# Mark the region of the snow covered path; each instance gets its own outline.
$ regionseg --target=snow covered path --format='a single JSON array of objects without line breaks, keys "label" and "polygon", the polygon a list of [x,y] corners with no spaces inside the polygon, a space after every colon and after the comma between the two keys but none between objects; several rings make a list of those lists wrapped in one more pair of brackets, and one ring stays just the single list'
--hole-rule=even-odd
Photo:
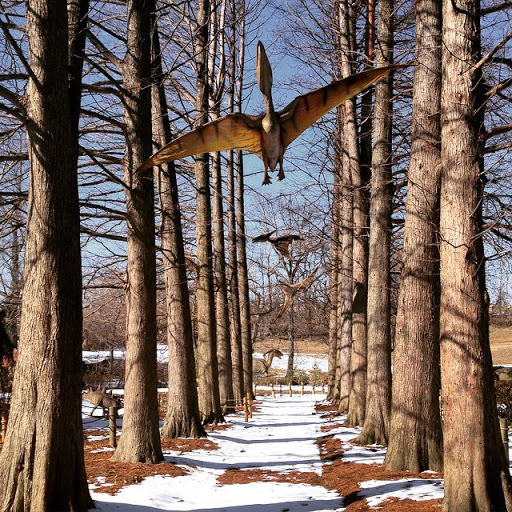
[{"label": "snow covered path", "polygon": [[249,422],[245,423],[240,415],[230,416],[225,419],[234,426],[228,430],[210,433],[208,438],[220,445],[217,451],[200,450],[180,455],[175,452],[164,452],[167,460],[186,467],[190,474],[182,477],[170,477],[158,476],[145,479],[141,484],[126,487],[115,496],[91,492],[99,511],[148,512],[160,510],[171,511],[206,512],[297,512],[342,510],[342,498],[337,493],[318,486],[272,482],[256,482],[245,484],[220,485],[217,478],[229,469],[247,469],[256,468],[281,472],[296,471],[314,471],[321,475],[322,462],[315,441],[325,434],[319,428],[326,421],[314,412],[315,403],[322,395],[306,395],[302,396],[271,398],[261,398],[260,412],[256,412]]}]

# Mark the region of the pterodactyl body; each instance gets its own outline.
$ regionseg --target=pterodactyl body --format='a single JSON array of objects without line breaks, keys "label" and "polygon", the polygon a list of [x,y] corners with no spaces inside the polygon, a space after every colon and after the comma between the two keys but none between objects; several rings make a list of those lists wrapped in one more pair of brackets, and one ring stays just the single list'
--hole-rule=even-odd
[{"label": "pterodactyl body", "polygon": [[262,159],[264,166],[264,177],[263,184],[271,183],[267,170],[274,171],[279,163],[278,181],[284,179],[283,164],[283,155],[288,145],[310,126],[328,112],[357,94],[400,65],[384,67],[366,71],[353,75],[295,98],[290,104],[280,111],[275,112],[272,97],[272,71],[262,42],[257,43],[257,80],[266,105],[266,113],[259,115],[250,115],[242,113],[233,113],[205,124],[175,139],[158,151],[138,168],[139,172],[161,164],[193,155],[225,150],[245,150],[256,154]]},{"label": "pterodactyl body", "polygon": [[303,240],[299,235],[293,234],[289,234],[277,237],[272,238],[271,236],[275,231],[274,231],[257,236],[252,239],[253,243],[270,242],[278,253],[279,254],[285,257],[289,260],[292,260],[289,250],[289,247],[292,242],[298,240]]},{"label": "pterodactyl body", "polygon": [[315,275],[319,267],[316,267],[310,275],[305,279],[295,284],[279,283],[279,286],[282,290],[284,294],[284,303],[279,312],[276,318],[282,317],[288,310],[291,306],[293,302],[295,296],[298,291],[307,289],[311,285],[315,278]]}]

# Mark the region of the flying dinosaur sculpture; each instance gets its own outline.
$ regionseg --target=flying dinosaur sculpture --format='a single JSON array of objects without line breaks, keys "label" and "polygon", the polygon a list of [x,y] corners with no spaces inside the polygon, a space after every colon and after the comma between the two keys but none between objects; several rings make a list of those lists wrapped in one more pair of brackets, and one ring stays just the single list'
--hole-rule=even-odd
[{"label": "flying dinosaur sculpture", "polygon": [[208,152],[226,150],[246,150],[256,154],[262,159],[264,166],[263,185],[272,183],[267,170],[274,171],[279,163],[278,181],[284,179],[283,156],[290,143],[315,122],[329,111],[338,106],[401,65],[395,65],[364,71],[297,97],[281,111],[275,112],[272,97],[272,71],[262,42],[257,43],[257,80],[266,105],[266,113],[259,115],[252,115],[241,113],[233,113],[200,126],[193,130],[178,137],[162,148],[139,167],[138,171],[146,170],[152,167],[189,156]]},{"label": "flying dinosaur sculpture", "polygon": [[263,354],[263,358],[255,358],[254,361],[259,364],[265,375],[269,377],[269,373],[274,357],[281,359],[283,354],[280,350],[276,349],[272,349]]},{"label": "flying dinosaur sculpture", "polygon": [[292,242],[298,240],[304,240],[299,235],[295,234],[289,234],[278,237],[270,237],[277,230],[273,230],[273,231],[256,236],[252,240],[253,243],[257,243],[270,242],[278,253],[279,254],[285,257],[289,260],[292,260],[292,258],[289,251],[289,247]]},{"label": "flying dinosaur sculpture", "polygon": [[307,278],[297,283],[293,284],[283,283],[279,283],[279,286],[282,290],[284,294],[284,303],[276,318],[277,319],[283,316],[288,310],[291,306],[293,302],[295,295],[301,290],[305,290],[311,285],[315,278],[315,275],[319,267],[317,266]]}]

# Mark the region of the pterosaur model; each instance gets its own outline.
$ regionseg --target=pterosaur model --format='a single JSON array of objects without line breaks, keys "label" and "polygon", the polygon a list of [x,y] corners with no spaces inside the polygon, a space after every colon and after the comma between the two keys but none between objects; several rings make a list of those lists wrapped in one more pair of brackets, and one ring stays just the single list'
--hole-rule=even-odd
[{"label": "pterosaur model", "polygon": [[285,314],[291,306],[293,302],[295,296],[298,291],[307,289],[311,285],[315,278],[315,275],[319,267],[316,267],[308,277],[302,281],[294,284],[283,283],[279,283],[279,286],[282,290],[284,294],[284,303],[276,318],[279,318]]},{"label": "pterosaur model", "polygon": [[292,242],[298,240],[303,240],[299,235],[295,234],[289,234],[277,237],[273,237],[271,236],[276,230],[266,233],[265,233],[255,237],[252,239],[253,243],[270,242],[278,253],[279,254],[285,257],[289,260],[292,260],[289,250],[289,247]]},{"label": "pterosaur model", "polygon": [[275,112],[272,97],[272,71],[263,44],[258,41],[257,50],[257,80],[266,105],[266,113],[259,115],[252,115],[241,113],[233,113],[200,126],[193,130],[178,137],[162,148],[139,167],[139,171],[185,157],[206,152],[238,149],[255,153],[262,159],[264,166],[264,175],[263,184],[271,183],[267,170],[274,171],[279,163],[278,181],[284,179],[283,162],[283,155],[290,143],[315,122],[329,111],[338,106],[393,70],[402,66],[389,66],[361,72],[297,97],[281,111]]}]

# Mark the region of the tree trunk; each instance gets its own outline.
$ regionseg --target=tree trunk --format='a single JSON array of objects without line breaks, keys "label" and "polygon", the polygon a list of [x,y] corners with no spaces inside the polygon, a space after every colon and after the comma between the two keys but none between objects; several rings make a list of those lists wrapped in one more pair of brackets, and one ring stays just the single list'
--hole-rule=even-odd
[{"label": "tree trunk", "polygon": [[485,271],[482,232],[483,161],[480,139],[483,127],[482,78],[480,69],[475,66],[480,57],[479,2],[474,0],[460,0],[456,3],[443,0],[443,78],[441,96],[441,156],[442,160],[440,228],[441,308],[440,323],[442,394],[444,413],[444,463],[445,495],[442,510],[450,512],[512,511],[509,471],[499,434],[488,326],[488,298],[485,286]]},{"label": "tree trunk", "polygon": [[231,314],[231,340],[232,362],[233,392],[236,405],[242,405],[244,394],[243,359],[242,344],[241,319],[238,272],[237,237],[235,205],[234,153],[231,150],[228,157],[227,174],[228,187],[227,191],[228,205],[228,243],[229,265],[229,279]]},{"label": "tree trunk", "polygon": [[286,377],[291,382],[294,376],[294,366],[295,344],[295,336],[294,313],[294,304],[292,303],[288,311],[287,316],[287,326],[288,348],[288,359]]},{"label": "tree trunk", "polygon": [[[161,434],[162,439],[171,439],[181,437],[202,437],[206,435],[200,420],[198,402],[193,336],[185,258],[177,180],[174,162],[159,167],[159,193],[161,208],[161,231],[163,263],[166,291],[167,335],[169,355],[168,376],[168,408]],[[155,14],[153,15],[152,36],[153,81],[152,86],[152,115],[153,135],[160,148],[172,139],[166,104],[160,46]]]},{"label": "tree trunk", "polygon": [[[229,280],[231,315],[231,340],[233,389],[235,404],[242,405],[244,395],[242,339],[241,324],[240,296],[238,272],[237,234],[235,204],[235,192],[234,151],[229,151],[227,162],[227,204]],[[242,89],[242,73],[239,73],[238,86],[236,82],[237,60],[236,42],[237,26],[238,19],[235,0],[230,0],[230,13],[231,17],[230,24],[231,29],[228,41],[230,60],[228,71],[228,112],[233,114],[236,98],[236,89]]]},{"label": "tree trunk", "polygon": [[340,250],[339,237],[339,207],[341,199],[340,194],[340,179],[338,174],[334,173],[333,199],[332,202],[332,215],[331,256],[331,266],[329,274],[329,339],[328,362],[328,400],[337,400],[336,369],[337,365],[338,329],[338,318],[337,314],[338,304],[339,257]]},{"label": "tree trunk", "polygon": [[248,393],[252,393],[252,385],[253,375],[252,360],[253,354],[252,345],[250,313],[249,286],[246,249],[245,222],[244,194],[243,163],[241,152],[237,150],[237,172],[236,195],[237,234],[238,264],[238,272],[240,296],[241,325],[242,339],[243,364],[244,386],[244,396]]},{"label": "tree trunk", "polygon": [[124,162],[125,193],[127,210],[128,252],[126,295],[127,308],[126,333],[125,399],[122,435],[112,460],[123,462],[145,462],[156,463],[163,460],[160,442],[157,390],[156,315],[156,266],[153,174],[152,169],[142,172],[136,172],[137,167],[149,157],[152,151],[151,130],[151,47],[150,24],[151,2],[144,0],[128,0],[127,52],[122,66],[123,84],[126,93],[124,97],[127,150]]},{"label": "tree trunk", "polygon": [[[345,261],[344,290],[344,298],[342,304],[345,328],[351,327],[350,338],[347,331],[341,343],[345,345],[351,344],[350,365],[350,374],[348,378],[348,396],[345,400],[341,395],[340,412],[347,411],[346,425],[360,425],[364,419],[366,392],[366,316],[367,260],[366,239],[367,203],[362,186],[359,156],[357,119],[355,98],[345,102],[343,137],[343,178],[345,187],[350,184],[352,198],[349,213],[348,208],[349,201],[345,199],[344,216],[342,222],[348,226],[343,228],[343,257]],[[341,1],[339,5],[340,46],[341,50],[341,69],[344,77],[352,74],[351,58],[354,45],[352,31],[353,27],[351,6],[345,1]],[[350,313],[350,322],[345,321]],[[349,236],[352,241],[345,241]]]},{"label": "tree trunk", "polygon": [[223,414],[235,411],[234,406],[230,327],[229,320],[229,306],[227,294],[226,263],[224,240],[224,222],[223,197],[220,156],[218,152],[214,158],[214,221],[215,225],[214,248],[214,254],[216,309],[217,333],[217,347],[219,374],[220,401]]},{"label": "tree trunk", "polygon": [[342,199],[340,219],[341,259],[338,288],[338,328],[337,379],[339,383],[339,398],[338,409],[340,413],[346,413],[348,409],[348,404],[350,389],[350,361],[352,349],[352,289],[353,285],[352,276],[352,249],[353,245],[352,226],[352,198],[351,175],[348,168],[342,166]]},{"label": "tree trunk", "polygon": [[[197,360],[199,384],[199,408],[201,416],[206,422],[221,421],[222,417],[219,392],[214,293],[212,259],[212,240],[210,182],[209,173],[209,154],[204,154],[197,157],[195,164],[196,188],[196,232],[198,265],[196,295],[197,321]],[[198,5],[196,43],[197,90],[196,107],[198,115],[196,122],[197,126],[207,122],[208,114],[208,72],[207,55],[208,33],[208,21],[210,13],[210,0],[201,0]]]},{"label": "tree trunk", "polygon": [[416,4],[416,62],[413,93],[412,140],[407,197],[403,254],[403,265],[397,315],[393,365],[392,410],[390,424],[389,443],[385,464],[387,468],[419,472],[429,470],[441,471],[443,465],[442,442],[442,430],[439,403],[440,372],[439,365],[439,259],[438,245],[440,160],[441,44],[441,0],[418,0]]},{"label": "tree trunk", "polygon": [[[11,410],[6,439],[0,455],[0,504],[2,509],[14,512],[56,510],[84,511],[93,506],[88,489],[83,457],[83,439],[81,415],[81,360],[82,326],[80,227],[77,176],[78,140],[76,136],[78,118],[72,113],[80,110],[73,102],[80,102],[80,93],[75,89],[70,95],[68,73],[68,34],[72,40],[83,27],[76,30],[76,19],[70,18],[69,33],[66,1],[30,0],[27,4],[27,23],[31,72],[26,99],[30,178],[24,281],[18,364],[14,379]],[[81,70],[75,67],[76,79],[73,88],[80,87]],[[78,56],[82,54],[84,46],[72,44]],[[84,16],[87,11],[87,1],[78,6]]]},{"label": "tree trunk", "polygon": [[[374,141],[372,156],[371,202],[369,246],[368,297],[368,323],[367,400],[363,430],[357,439],[363,444],[387,444],[387,439],[391,392],[391,342],[390,319],[390,260],[392,197],[391,147],[392,139],[392,105],[393,81],[389,75],[376,85],[375,102]],[[394,8],[392,0],[380,0],[379,5],[377,67],[388,65],[392,62],[393,42],[393,14]]]}]

